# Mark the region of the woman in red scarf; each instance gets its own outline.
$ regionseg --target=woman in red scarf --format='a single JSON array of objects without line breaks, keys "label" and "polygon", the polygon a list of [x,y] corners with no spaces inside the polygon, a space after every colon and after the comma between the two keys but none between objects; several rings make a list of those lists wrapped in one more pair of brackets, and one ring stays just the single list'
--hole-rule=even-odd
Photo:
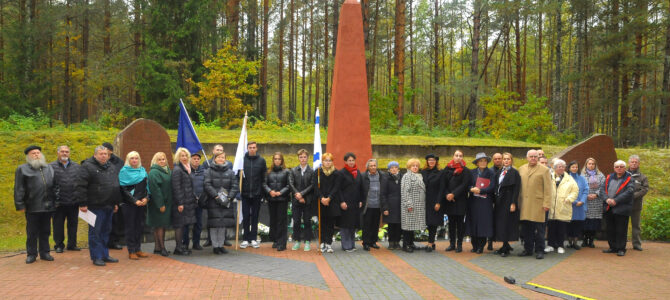
[{"label": "woman in red scarf", "polygon": [[451,161],[447,165],[444,171],[445,173],[442,181],[440,194],[442,199],[446,201],[445,210],[448,216],[448,226],[450,245],[445,251],[451,251],[462,252],[462,245],[465,228],[464,217],[466,213],[469,181],[471,176],[469,170],[466,166],[466,162],[463,159],[463,154],[460,150],[456,150]]},{"label": "woman in red scarf", "polygon": [[341,175],[339,187],[340,191],[341,201],[340,205],[341,211],[341,215],[338,224],[340,230],[342,249],[348,252],[355,252],[355,243],[354,241],[356,228],[360,228],[360,209],[363,205],[364,197],[362,197],[361,181],[362,177],[356,165],[356,155],[350,152],[345,154],[344,158],[345,162],[345,167],[338,171]]}]

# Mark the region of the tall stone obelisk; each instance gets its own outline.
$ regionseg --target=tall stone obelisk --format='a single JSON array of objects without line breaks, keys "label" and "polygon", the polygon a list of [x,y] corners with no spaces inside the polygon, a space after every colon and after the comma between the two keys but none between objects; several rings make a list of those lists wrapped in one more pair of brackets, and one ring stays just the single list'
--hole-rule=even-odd
[{"label": "tall stone obelisk", "polygon": [[340,14],[333,79],[331,101],[329,113],[327,145],[326,150],[334,155],[334,163],[337,168],[342,168],[344,164],[344,153],[351,152],[355,153],[358,168],[364,171],[367,160],[372,157],[368,95],[362,14],[360,2],[353,0],[346,0],[342,6]]}]

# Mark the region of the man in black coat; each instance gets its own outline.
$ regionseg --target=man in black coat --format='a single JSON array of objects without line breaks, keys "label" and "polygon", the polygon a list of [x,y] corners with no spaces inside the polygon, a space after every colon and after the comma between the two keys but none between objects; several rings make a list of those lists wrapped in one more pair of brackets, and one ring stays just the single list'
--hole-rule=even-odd
[{"label": "man in black coat", "polygon": [[362,196],[365,197],[365,206],[362,212],[362,231],[363,247],[366,252],[371,248],[380,249],[377,244],[381,212],[385,211],[388,216],[388,206],[385,197],[386,193],[383,189],[387,186],[385,181],[389,178],[378,171],[378,164],[376,159],[369,159],[366,165],[366,172],[362,173]]},{"label": "man in black coat", "polygon": [[50,255],[49,237],[51,230],[50,226],[51,218],[54,208],[54,188],[53,181],[54,175],[53,168],[47,164],[39,146],[30,146],[25,149],[26,159],[27,162],[19,166],[16,170],[15,174],[14,199],[16,210],[25,213],[27,238],[26,245],[27,254],[26,263],[29,264],[35,262],[38,252],[38,244],[40,259],[53,262],[54,258]]},{"label": "man in black coat", "polygon": [[[204,165],[200,165],[201,155],[197,153],[191,155],[190,165],[191,163],[191,171],[190,175],[193,185],[193,191],[200,204],[200,199],[206,196],[204,189],[205,171]],[[203,221],[202,222],[203,209],[198,205],[195,210],[196,222],[193,226],[192,232],[193,250],[201,250],[203,249],[200,243],[200,236],[202,231]],[[184,226],[184,236],[182,241],[185,250],[189,248],[189,233],[188,226]]]},{"label": "man in black coat", "polygon": [[[265,176],[267,172],[266,160],[257,153],[257,143],[252,141],[247,144],[247,152],[244,158],[243,177],[241,190],[242,204],[243,226],[244,232],[243,241],[239,247],[243,249],[251,245],[254,249],[260,246],[256,240],[258,229],[258,221],[262,198],[264,193],[263,186],[265,183]],[[238,173],[238,179],[242,175]]]},{"label": "man in black coat", "polygon": [[305,242],[304,251],[310,251],[310,241],[312,238],[311,208],[314,194],[313,189],[313,182],[314,172],[307,162],[309,154],[306,149],[301,149],[297,152],[300,165],[290,170],[289,184],[291,192],[292,206],[293,230],[293,239],[295,243],[292,250],[299,250],[301,241]]},{"label": "man in black coat", "polygon": [[[118,250],[122,249],[121,242],[124,236],[124,221],[122,213],[122,210],[118,210],[113,214],[112,219],[112,230],[109,237],[108,248]],[[123,159],[120,158],[113,153],[113,146],[110,142],[106,142],[102,144],[109,152],[109,161],[116,170],[117,177],[123,167],[125,163]],[[122,203],[120,196],[116,201],[118,203]]]},{"label": "man in black coat", "polygon": [[[491,168],[492,172],[493,170],[494,175],[501,171],[503,167],[503,157],[501,153],[494,153],[492,156],[492,161],[493,165]],[[494,237],[489,237],[488,239],[488,243],[487,250],[491,251],[492,249],[493,251],[493,241]],[[495,232],[495,222],[493,222],[494,228],[494,234]],[[494,210],[495,208],[495,202],[491,204],[494,206]]]},{"label": "man in black coat", "polygon": [[119,181],[118,171],[109,160],[110,153],[106,147],[102,146],[96,146],[93,156],[83,161],[80,176],[80,184],[77,186],[79,194],[86,195],[84,200],[79,203],[80,211],[85,212],[90,211],[96,215],[95,226],[89,226],[88,236],[89,242],[89,250],[91,259],[96,266],[103,266],[107,263],[116,263],[118,260],[109,256],[109,248],[107,247],[112,229],[112,216],[118,209],[118,205],[122,196]]},{"label": "man in black coat", "polygon": [[58,159],[50,164],[54,171],[54,185],[58,187],[55,199],[55,213],[53,219],[53,225],[55,248],[56,253],[62,253],[65,247],[64,240],[65,239],[64,228],[65,222],[67,222],[67,250],[80,251],[81,249],[77,247],[78,208],[78,204],[81,200],[81,195],[76,193],[76,188],[78,175],[81,171],[81,166],[70,159],[70,149],[67,145],[62,145],[57,148]]},{"label": "man in black coat", "polygon": [[624,256],[626,252],[628,222],[631,214],[633,203],[633,197],[635,190],[635,184],[631,177],[630,173],[626,172],[626,162],[619,160],[614,163],[614,173],[608,175],[600,190],[601,200],[604,202],[603,207],[604,213],[603,218],[606,222],[606,226],[609,249],[603,250],[603,253],[615,253],[619,256]]}]

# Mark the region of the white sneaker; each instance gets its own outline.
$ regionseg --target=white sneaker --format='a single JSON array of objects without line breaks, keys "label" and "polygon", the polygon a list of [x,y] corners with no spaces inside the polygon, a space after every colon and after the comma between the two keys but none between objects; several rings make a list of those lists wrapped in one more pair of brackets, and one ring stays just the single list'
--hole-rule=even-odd
[{"label": "white sneaker", "polygon": [[333,250],[331,245],[327,245],[326,243],[326,252],[328,253],[332,253],[335,251]]},{"label": "white sneaker", "polygon": [[320,250],[322,253],[326,252],[327,248],[325,243],[321,243],[320,246]]},{"label": "white sneaker", "polygon": [[565,253],[565,251],[563,247],[558,247],[557,251],[560,255],[561,254]]},{"label": "white sneaker", "polygon": [[259,243],[255,240],[252,240],[251,245],[253,248],[258,248],[260,247]]},{"label": "white sneaker", "polygon": [[545,247],[544,251],[545,253],[549,253],[554,251],[554,248],[552,246],[549,246]]},{"label": "white sneaker", "polygon": [[240,245],[239,247],[242,249],[244,249],[248,247],[249,245],[248,241],[243,241]]},{"label": "white sneaker", "polygon": [[345,252],[350,253],[357,251],[356,250],[356,248],[352,248],[352,249],[345,250]]}]

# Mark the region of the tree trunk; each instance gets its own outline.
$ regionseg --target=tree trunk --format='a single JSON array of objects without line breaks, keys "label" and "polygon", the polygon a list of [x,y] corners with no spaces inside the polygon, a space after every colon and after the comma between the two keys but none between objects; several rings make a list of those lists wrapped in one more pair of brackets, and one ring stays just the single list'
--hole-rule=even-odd
[{"label": "tree trunk", "polygon": [[471,88],[470,99],[467,111],[468,111],[469,129],[469,135],[473,134],[475,130],[476,113],[478,97],[478,79],[479,71],[478,71],[480,30],[480,26],[482,9],[482,5],[481,0],[475,0],[473,6],[473,15],[472,38],[472,58],[470,79],[471,81]]},{"label": "tree trunk", "polygon": [[304,15],[304,11],[303,9],[302,28],[303,37],[302,40],[302,56],[301,65],[302,69],[301,76],[301,90],[302,88],[301,94],[302,120],[304,121],[306,120],[305,109],[305,88],[306,66],[306,54],[307,34],[306,36],[307,28],[307,21]]},{"label": "tree trunk", "polygon": [[539,98],[543,95],[542,78],[542,63],[543,59],[542,54],[543,44],[542,39],[543,29],[542,31],[543,19],[543,0],[539,0],[538,3],[538,47],[537,51],[538,61],[538,76],[537,87],[538,85],[537,92]]},{"label": "tree trunk", "polygon": [[[519,10],[517,10],[514,21],[515,37],[515,89],[521,100],[524,101],[525,97],[524,96],[524,92],[522,89],[521,77],[522,73],[521,56],[521,40],[520,19],[520,15]],[[520,9],[520,4],[519,0],[517,0],[517,4],[518,4],[517,8]]]},{"label": "tree trunk", "polygon": [[283,13],[284,7],[284,0],[281,0],[279,9],[280,13],[279,34],[279,50],[278,73],[278,91],[277,112],[277,116],[280,121],[283,120],[283,61],[284,43],[283,45],[284,37],[284,17]]},{"label": "tree trunk", "polygon": [[413,22],[413,0],[409,0],[409,40],[410,46],[409,44],[410,52],[410,87],[412,91],[411,94],[411,113],[414,114],[416,113],[416,82],[414,60],[414,46],[413,39],[414,41]]},{"label": "tree trunk", "polygon": [[323,93],[324,95],[323,100],[324,110],[323,114],[324,118],[324,127],[327,127],[328,121],[329,94],[329,62],[328,41],[329,36],[328,25],[329,25],[328,18],[329,18],[328,9],[329,5],[328,5],[327,1],[324,1],[324,37],[324,64],[323,62],[324,70],[324,79]]},{"label": "tree trunk", "polygon": [[562,100],[561,83],[561,74],[562,54],[561,50],[562,34],[562,16],[561,12],[562,0],[557,0],[556,19],[556,27],[555,64],[555,70],[553,87],[552,104],[553,116],[554,124],[557,124],[559,129],[563,128],[562,127],[560,109]]},{"label": "tree trunk", "polygon": [[[665,30],[665,41],[664,50],[663,71],[661,105],[659,121],[660,138],[657,144],[660,147],[668,147],[670,144],[670,118],[668,117],[670,114],[670,23],[666,19]],[[668,0],[667,13],[670,15],[670,0]]]},{"label": "tree trunk", "polygon": [[429,118],[429,123],[431,127],[439,123],[440,103],[440,93],[439,89],[440,77],[439,54],[439,0],[435,0],[434,3],[433,35],[433,84],[432,88],[433,92],[433,113],[432,118]]},{"label": "tree trunk", "polygon": [[[268,91],[267,84],[268,62],[268,42],[269,20],[269,0],[263,0],[263,29],[262,48],[263,46],[262,55],[262,62],[260,78],[261,82],[260,87],[260,94],[261,98],[260,109],[260,114],[266,118],[268,117],[267,107]],[[280,99],[279,103],[282,101]]]},{"label": "tree trunk", "polygon": [[294,52],[294,44],[295,40],[294,33],[294,29],[295,9],[294,0],[290,0],[289,8],[290,14],[289,46],[289,52],[288,65],[289,69],[288,73],[289,87],[289,122],[295,122],[295,117],[296,111],[294,93],[295,89],[294,84],[294,75],[295,71],[294,66],[295,59]]},{"label": "tree trunk", "polygon": [[375,4],[374,27],[373,32],[372,53],[371,57],[369,61],[370,62],[369,69],[367,69],[368,77],[368,88],[370,89],[374,87],[376,71],[377,48],[378,42],[378,27],[379,21],[378,23],[380,0],[376,0]]},{"label": "tree trunk", "polygon": [[[314,10],[314,0],[310,0],[309,5],[310,8],[309,25],[310,44],[309,49],[309,61],[308,70],[310,74],[309,76],[308,89],[308,113],[307,120],[312,120],[312,92],[314,69],[313,71],[314,59],[314,51],[315,53],[314,44],[314,18],[313,14]],[[316,73],[318,77],[318,69]],[[318,85],[318,79],[317,82]]]},{"label": "tree trunk", "polygon": [[398,79],[397,86],[398,107],[397,114],[399,127],[402,127],[403,123],[404,86],[404,57],[405,53],[404,49],[405,45],[405,37],[404,33],[405,23],[405,9],[406,9],[404,0],[396,0],[395,19],[395,29],[394,68],[395,72],[394,76]]},{"label": "tree trunk", "polygon": [[240,18],[239,11],[239,6],[240,0],[227,0],[227,22],[229,33],[231,34],[232,40],[231,42],[232,46],[237,47],[239,43],[239,16]]},{"label": "tree trunk", "polygon": [[5,0],[0,0],[0,83],[4,83],[4,74],[5,70],[4,57],[4,31],[5,26],[4,25],[4,4]]},{"label": "tree trunk", "polygon": [[[134,33],[134,59],[136,66],[139,65],[139,59],[141,52],[141,35],[142,29],[141,0],[134,0],[133,4],[134,20],[134,24],[135,28]],[[133,77],[134,100],[134,104],[139,107],[142,103],[139,89],[136,88],[138,77],[137,71],[135,71]]]}]

